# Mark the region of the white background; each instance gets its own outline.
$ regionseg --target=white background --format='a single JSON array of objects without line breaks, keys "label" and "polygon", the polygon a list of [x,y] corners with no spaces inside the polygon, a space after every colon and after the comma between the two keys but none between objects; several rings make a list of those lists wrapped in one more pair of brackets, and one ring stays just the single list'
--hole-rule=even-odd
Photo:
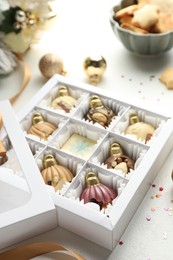
[{"label": "white background", "polygon": [[[56,1],[57,17],[50,29],[44,32],[39,43],[32,46],[30,50],[24,55],[25,60],[29,65],[31,69],[31,80],[13,107],[17,114],[31,98],[36,94],[46,81],[41,74],[38,67],[39,60],[46,53],[54,53],[63,59],[65,69],[70,78],[83,82],[87,82],[87,77],[83,69],[83,62],[86,57],[95,54],[101,55],[107,60],[107,68],[102,81],[97,87],[104,89],[111,93],[117,99],[123,100],[130,103],[138,104],[144,108],[149,109],[169,115],[173,115],[173,90],[167,90],[164,84],[160,82],[159,78],[162,72],[168,67],[173,67],[173,50],[161,55],[153,57],[141,57],[128,52],[122,45],[113,33],[109,21],[109,17],[110,9],[119,2],[118,1],[108,0],[60,0]],[[155,181],[156,187],[151,187],[122,237],[123,245],[117,245],[112,252],[100,247],[95,244],[65,230],[60,228],[23,242],[44,241],[53,241],[63,245],[81,254],[90,260],[103,260],[107,259],[112,260],[173,260],[172,244],[173,238],[173,202],[173,186],[170,175],[172,170],[173,154],[172,153]],[[0,100],[6,99],[14,95],[18,90],[22,80],[22,67],[20,64],[15,71],[8,76],[0,79]],[[162,196],[158,198],[154,196],[160,193]],[[163,191],[159,191],[159,187],[164,187]],[[146,220],[147,216],[150,221]]]}]

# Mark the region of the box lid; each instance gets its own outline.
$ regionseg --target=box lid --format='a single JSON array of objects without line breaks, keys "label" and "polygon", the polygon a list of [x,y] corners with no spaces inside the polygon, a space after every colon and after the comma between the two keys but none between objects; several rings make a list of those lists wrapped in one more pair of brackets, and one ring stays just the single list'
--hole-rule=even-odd
[{"label": "box lid", "polygon": [[[3,126],[0,132],[0,138],[5,144],[8,143],[9,149],[7,150],[8,161],[0,166],[0,203],[1,207],[0,214],[0,242],[1,248],[17,242],[32,235],[48,230],[57,225],[56,211],[53,203],[46,188],[43,180],[40,176],[40,173],[34,160],[34,158],[23,134],[18,124],[13,110],[9,102],[6,100],[0,103],[0,110],[2,114]],[[17,158],[18,164],[15,172],[13,163]],[[34,218],[38,218],[39,221],[33,221]],[[23,223],[25,228],[21,231]],[[12,157],[16,157],[14,161]],[[27,227],[28,223],[30,227]],[[13,233],[9,232],[13,230]]]}]

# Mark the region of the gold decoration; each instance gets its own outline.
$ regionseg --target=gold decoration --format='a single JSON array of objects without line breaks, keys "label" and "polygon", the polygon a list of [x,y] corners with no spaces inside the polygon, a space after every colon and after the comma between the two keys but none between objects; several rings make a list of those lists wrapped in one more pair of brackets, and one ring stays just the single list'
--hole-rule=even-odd
[{"label": "gold decoration", "polygon": [[49,54],[46,54],[40,59],[39,64],[39,68],[42,74],[42,75],[48,79],[52,77],[52,76],[56,74],[64,75],[67,73],[64,71],[64,67],[63,62],[61,58],[55,54],[51,53],[47,53]]},{"label": "gold decoration", "polygon": [[94,95],[90,98],[89,105],[89,110],[86,116],[86,119],[95,123],[99,123],[101,126],[106,127],[109,125],[113,118],[115,118],[115,113],[109,108],[104,105],[103,102],[99,96],[95,95]]},{"label": "gold decoration", "polygon": [[88,77],[90,83],[93,84],[98,84],[102,79],[102,78],[107,66],[106,60],[101,56],[97,56],[95,57],[88,57],[84,60],[83,65],[84,70],[86,74]]}]

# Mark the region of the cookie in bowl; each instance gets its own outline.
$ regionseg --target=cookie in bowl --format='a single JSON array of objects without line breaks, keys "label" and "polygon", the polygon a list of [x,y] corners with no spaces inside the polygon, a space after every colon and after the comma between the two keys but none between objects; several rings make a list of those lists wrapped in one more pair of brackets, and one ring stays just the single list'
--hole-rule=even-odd
[{"label": "cookie in bowl", "polygon": [[[166,9],[168,8],[163,8],[163,4],[160,4],[160,1],[156,0],[146,1],[148,0],[141,0],[137,1],[122,1],[118,6],[114,6],[111,10],[110,19],[110,23],[114,33],[122,43],[125,48],[130,51],[137,54],[144,55],[154,55],[163,53],[171,49],[173,45],[172,32],[173,34],[173,16],[171,12]],[[171,6],[173,11],[173,1]]]}]

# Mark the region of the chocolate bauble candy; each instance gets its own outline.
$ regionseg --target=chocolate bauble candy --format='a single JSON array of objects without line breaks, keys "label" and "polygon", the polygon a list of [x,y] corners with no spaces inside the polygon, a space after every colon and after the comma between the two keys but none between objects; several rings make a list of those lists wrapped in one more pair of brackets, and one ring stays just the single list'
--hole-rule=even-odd
[{"label": "chocolate bauble candy", "polygon": [[98,123],[104,127],[106,127],[109,125],[113,118],[115,118],[115,114],[112,109],[109,108],[104,105],[103,102],[99,96],[95,95],[94,95],[90,98],[89,105],[89,110],[85,118],[94,123]]},{"label": "chocolate bauble candy", "polygon": [[101,183],[100,182],[97,176],[93,172],[89,172],[86,176],[86,187],[81,194],[80,199],[80,200],[84,200],[84,203],[93,202],[93,200],[96,200],[97,202],[101,202],[103,207],[107,207],[107,206],[110,202],[110,205],[115,198],[116,198],[117,194],[112,188],[105,185]]},{"label": "chocolate bauble candy", "polygon": [[71,182],[74,176],[70,170],[64,166],[59,165],[56,160],[52,155],[49,154],[44,157],[44,161],[43,162],[44,168],[41,172],[43,178],[46,184],[53,186],[55,190],[56,191],[61,189],[64,183],[65,184],[67,182]]},{"label": "chocolate bauble candy", "polygon": [[42,139],[47,140],[50,135],[57,129],[54,125],[48,122],[46,122],[41,114],[41,113],[38,112],[34,114],[32,118],[32,125],[30,129],[28,130],[28,134],[31,134],[37,136]]}]

